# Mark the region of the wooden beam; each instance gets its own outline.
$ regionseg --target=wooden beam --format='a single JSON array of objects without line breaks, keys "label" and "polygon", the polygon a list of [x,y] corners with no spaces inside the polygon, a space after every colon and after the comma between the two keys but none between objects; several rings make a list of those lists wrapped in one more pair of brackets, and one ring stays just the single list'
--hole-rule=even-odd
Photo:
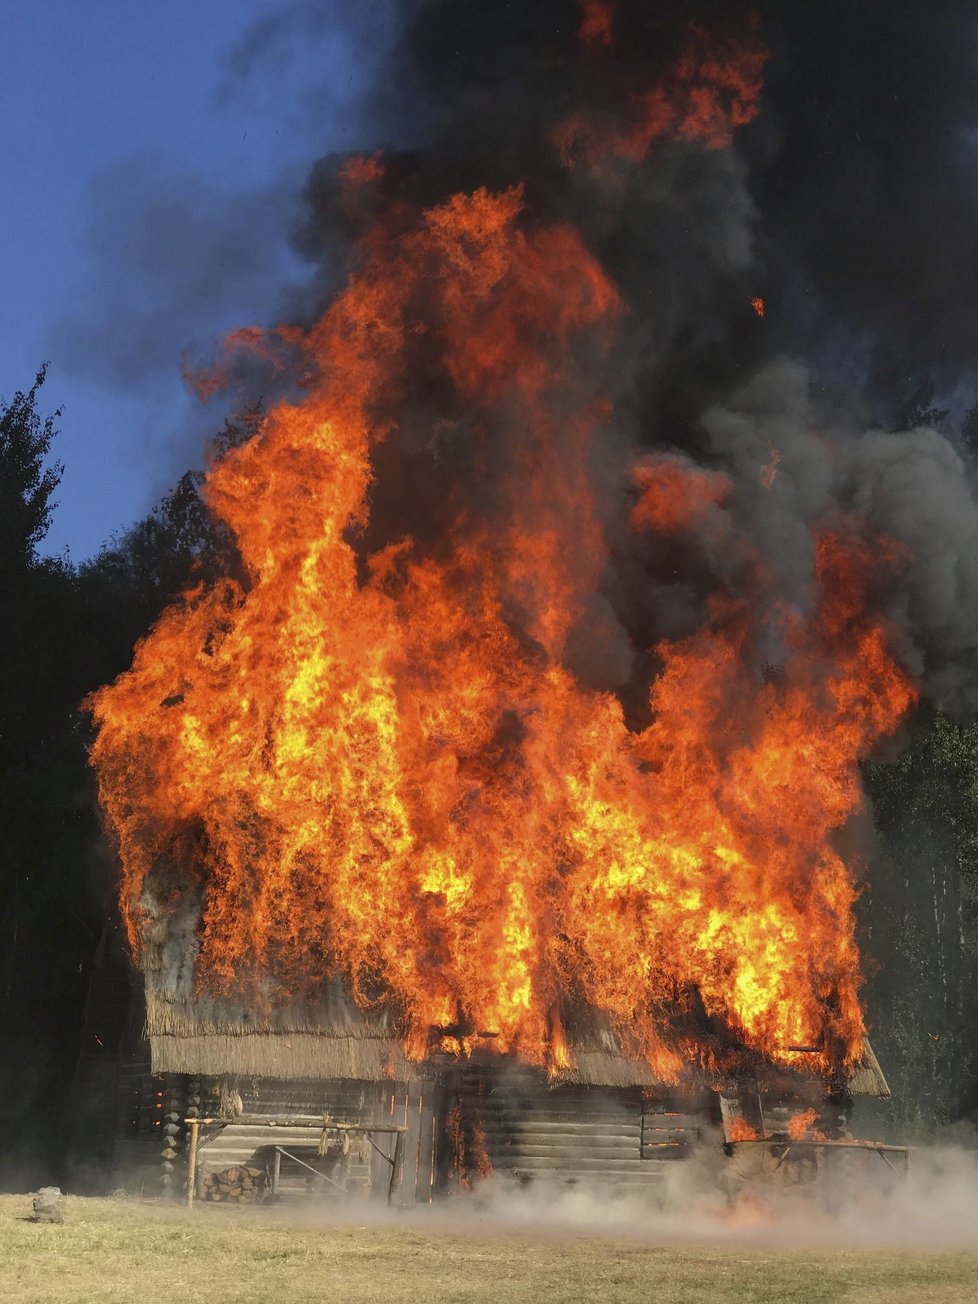
[{"label": "wooden beam", "polygon": [[188,1160],[187,1193],[186,1202],[188,1209],[193,1209],[196,1192],[196,1169],[200,1122],[195,1118],[189,1120],[190,1132],[190,1141],[188,1149]]},{"label": "wooden beam", "polygon": [[393,1205],[394,1197],[400,1171],[403,1161],[404,1129],[398,1128],[396,1132],[395,1147],[391,1167],[391,1176],[388,1194],[388,1204]]}]

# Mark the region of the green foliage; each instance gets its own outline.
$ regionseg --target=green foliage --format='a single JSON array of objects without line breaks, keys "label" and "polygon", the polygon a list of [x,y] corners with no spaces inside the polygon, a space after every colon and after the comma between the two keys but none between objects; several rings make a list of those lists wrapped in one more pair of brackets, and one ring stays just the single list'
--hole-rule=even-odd
[{"label": "green foliage", "polygon": [[37,410],[37,397],[46,377],[46,367],[40,367],[32,387],[26,391],[17,391],[9,404],[0,399],[0,566],[5,572],[35,562],[37,547],[47,533],[55,504],[51,497],[61,480],[62,468],[60,462],[44,466],[56,434],[54,423],[60,411],[42,420]]},{"label": "green foliage", "polygon": [[873,802],[878,844],[863,905],[864,949],[880,968],[870,978],[867,1001],[874,1023],[873,1040],[895,1095],[891,1115],[904,1129],[920,1134],[971,1112],[978,1100],[978,1049],[969,1030],[978,1014],[975,997],[978,955],[978,727],[959,725],[939,714],[917,732],[912,744],[895,763],[866,765],[865,778]]},{"label": "green foliage", "polygon": [[936,393],[935,384],[926,376],[912,389],[908,391],[896,407],[893,421],[894,429],[900,431],[912,429],[919,426],[927,426],[938,430],[942,429],[949,415],[949,409],[937,407],[934,402]]},{"label": "green foliage", "polygon": [[[203,473],[193,471],[185,473],[171,492],[149,514],[82,568],[83,579],[113,594],[116,604],[123,602],[130,618],[126,631],[130,644],[145,633],[166,607],[194,584],[216,580],[221,575],[235,575],[243,580],[239,560],[228,530],[211,512],[203,495]],[[213,442],[215,457],[220,457],[255,434],[262,418],[261,408],[254,408],[234,421],[228,421]]]},{"label": "green foliage", "polygon": [[974,456],[978,456],[978,404],[976,404],[965,412],[960,431],[961,440],[965,448]]},{"label": "green foliage", "polygon": [[930,829],[936,825],[948,831],[956,865],[965,874],[978,873],[978,728],[958,724],[939,713],[915,737],[913,742],[894,763],[868,764],[865,768],[878,818],[886,828],[898,824],[905,828]]},{"label": "green foliage", "polygon": [[[88,719],[79,705],[90,691],[111,680],[131,663],[133,644],[187,586],[235,563],[227,533],[212,518],[201,495],[202,476],[188,472],[151,515],[94,560],[76,568],[63,559],[44,559],[37,553],[49,525],[62,468],[50,460],[57,413],[45,418],[37,411],[44,369],[31,387],[0,408],[0,600],[6,621],[0,694],[0,1027],[5,1053],[0,1065],[0,1095],[8,1110],[8,1141],[0,1152],[0,1169],[57,1181],[57,1137],[49,1127],[74,1073],[89,968],[105,917],[114,868],[102,842],[92,777],[87,767]],[[249,436],[260,417],[255,414],[223,431],[216,444],[218,455]]]},{"label": "green foliage", "polygon": [[19,392],[0,411],[0,599],[6,622],[0,685],[0,1018],[5,1054],[0,1066],[0,1090],[12,1114],[13,1140],[32,1141],[26,1123],[38,1104],[57,1105],[57,1091],[71,1065],[71,1024],[84,990],[84,968],[97,935],[91,852],[97,832],[75,706],[94,666],[86,663],[77,575],[65,560],[39,558],[38,550],[49,524],[62,468],[49,462],[57,414],[43,418],[37,408],[45,372],[41,368],[31,389]]}]

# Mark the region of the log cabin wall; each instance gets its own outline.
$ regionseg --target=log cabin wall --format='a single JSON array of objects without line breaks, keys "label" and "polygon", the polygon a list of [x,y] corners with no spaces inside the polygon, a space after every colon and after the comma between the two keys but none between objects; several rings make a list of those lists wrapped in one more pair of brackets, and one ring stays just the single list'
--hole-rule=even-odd
[{"label": "log cabin wall", "polygon": [[192,1081],[184,1075],[153,1073],[149,1045],[143,1034],[141,1001],[134,998],[126,1032],[121,1044],[116,1072],[113,1106],[113,1139],[111,1151],[111,1187],[150,1197],[169,1194],[173,1198],[183,1193],[184,1171],[182,1164],[186,1134],[185,1118],[191,1107]]},{"label": "log cabin wall", "polygon": [[[291,1064],[298,1042],[327,1040],[333,1049],[324,1061],[347,1077],[271,1077],[242,1072],[207,1077],[184,1071],[153,1074],[143,976],[131,963],[119,921],[108,921],[95,958],[71,1109],[69,1183],[74,1190],[121,1189],[182,1199],[186,1188],[186,1117],[228,1116],[235,1095],[244,1114],[329,1115],[338,1122],[396,1124],[406,1130],[393,1198],[399,1206],[430,1202],[437,1191],[468,1183],[488,1169],[519,1182],[555,1180],[650,1190],[676,1160],[688,1158],[695,1138],[720,1132],[720,1098],[715,1090],[673,1097],[651,1080],[649,1065],[629,1062],[619,1050],[576,1049],[572,1079],[550,1083],[542,1072],[489,1060],[460,1069],[450,1061],[424,1067],[408,1064],[387,1033],[343,1037],[336,1028],[324,1039],[309,1033],[230,1039],[232,1045],[247,1039],[265,1072]],[[888,1096],[886,1080],[868,1044],[847,1089],[826,1097],[819,1113],[831,1135],[849,1135],[845,1116],[851,1095]],[[760,1134],[777,1132],[825,1086],[815,1082],[798,1099],[753,1088]],[[205,1143],[200,1162],[212,1172],[220,1160],[244,1164],[267,1139],[233,1123],[219,1141]],[[226,1067],[214,1038],[194,1036],[192,1021],[184,1035],[201,1064],[169,1064],[172,1069]],[[364,1190],[387,1192],[391,1167],[373,1151],[362,1172]],[[178,1038],[172,1033],[158,1037],[152,1053],[166,1061],[161,1049]],[[306,1055],[306,1072],[324,1072],[323,1057]],[[387,1080],[381,1073],[418,1074],[412,1082]],[[305,1188],[297,1165],[284,1185]],[[392,1137],[380,1143],[390,1153]]]},{"label": "log cabin wall", "polygon": [[[144,1043],[119,1062],[115,1096],[111,1175],[107,1185],[150,1197],[161,1196],[182,1199],[186,1191],[187,1137],[185,1118],[225,1116],[233,1109],[246,1116],[329,1116],[332,1122],[404,1128],[404,1140],[394,1186],[394,1204],[402,1208],[432,1201],[445,1165],[442,1088],[435,1082],[400,1083],[216,1077],[194,1079],[182,1074],[152,1074],[148,1046]],[[309,1152],[318,1140],[318,1128],[279,1125],[273,1131],[248,1122],[232,1122],[222,1129],[206,1128],[198,1157],[199,1172],[204,1176],[236,1166],[271,1166],[271,1149],[275,1143],[308,1161],[315,1157]],[[353,1164],[350,1195],[387,1199],[391,1175],[390,1163],[365,1143],[369,1158]],[[280,1160],[282,1198],[329,1195],[328,1184],[320,1184],[296,1163]],[[381,1151],[393,1158],[394,1136],[384,1133],[374,1138]]]},{"label": "log cabin wall", "polygon": [[[306,1117],[305,1126],[278,1125],[272,1130],[245,1120],[206,1130],[197,1161],[203,1199],[210,1177],[237,1168],[257,1168],[261,1175],[249,1189],[262,1189],[271,1179],[276,1143],[297,1159],[278,1158],[281,1199],[341,1199],[331,1184],[312,1177],[301,1161],[330,1172],[316,1154],[322,1115],[336,1123],[404,1128],[402,1151],[393,1186],[393,1202],[398,1208],[430,1203],[438,1193],[475,1186],[482,1175],[518,1185],[576,1186],[654,1198],[665,1194],[674,1166],[692,1157],[698,1141],[712,1143],[719,1160],[723,1139],[721,1104],[731,1102],[715,1092],[672,1096],[639,1088],[550,1084],[541,1071],[508,1067],[443,1068],[441,1080],[419,1080],[412,1083],[242,1077],[195,1077],[151,1073],[148,1046],[141,1042],[119,1061],[116,1091],[116,1131],[112,1185],[148,1196],[184,1197],[187,1168],[185,1117]],[[381,1154],[357,1137],[357,1151],[344,1166],[345,1199],[388,1199],[395,1137],[385,1132],[374,1137]],[[758,1133],[784,1132],[789,1117],[807,1103],[798,1097],[758,1092],[756,1086],[735,1096],[740,1106],[748,1096],[758,1105]]]},{"label": "log cabin wall", "polygon": [[697,1141],[719,1127],[719,1111],[714,1098],[654,1096],[638,1087],[551,1085],[542,1071],[509,1069],[498,1073],[484,1068],[460,1072],[455,1078],[447,1117],[449,1130],[454,1134],[455,1160],[451,1177],[463,1186],[490,1172],[497,1177],[524,1185],[535,1183],[588,1186],[649,1195],[662,1186],[675,1163],[689,1158]]},{"label": "log cabin wall", "polygon": [[[393,1203],[401,1208],[433,1200],[439,1169],[441,1089],[434,1081],[413,1083],[303,1080],[251,1077],[201,1080],[202,1116],[226,1116],[229,1108],[248,1119],[256,1116],[290,1118],[328,1115],[331,1122],[405,1129],[393,1190]],[[241,1167],[265,1170],[274,1162],[273,1147],[277,1144],[296,1159],[279,1156],[278,1191],[283,1199],[305,1197],[338,1198],[330,1183],[315,1179],[303,1165],[321,1166],[313,1152],[318,1139],[318,1128],[280,1123],[273,1130],[250,1121],[232,1122],[221,1129],[205,1129],[198,1155],[198,1167],[205,1185],[210,1175]],[[391,1187],[391,1166],[386,1157],[394,1158],[394,1135],[381,1132],[373,1138],[378,1150],[361,1137],[354,1138],[357,1153],[349,1157],[344,1176],[351,1198],[387,1198]]]},{"label": "log cabin wall", "polygon": [[[437,1192],[470,1184],[488,1170],[517,1183],[557,1181],[653,1192],[676,1161],[689,1158],[696,1138],[721,1142],[720,1096],[714,1090],[672,1097],[660,1086],[622,1085],[622,1065],[590,1064],[590,1081],[549,1083],[544,1072],[489,1060],[460,1069],[451,1061],[428,1067],[429,1076],[411,1081],[268,1077],[248,1074],[213,1076],[152,1072],[150,1047],[145,1036],[146,1004],[128,959],[117,944],[102,947],[102,963],[93,983],[75,1092],[74,1133],[89,1148],[83,1181],[71,1181],[72,1189],[124,1189],[149,1196],[185,1196],[187,1117],[228,1117],[234,1107],[246,1115],[329,1116],[337,1122],[404,1127],[403,1151],[395,1181],[394,1204],[429,1203]],[[242,1124],[231,1124],[220,1137],[206,1142],[199,1157],[204,1173],[250,1162],[272,1138]],[[780,1097],[754,1086],[760,1135],[782,1130],[789,1114],[807,1106],[824,1084],[810,1083],[800,1099],[792,1090]],[[391,1166],[372,1149],[358,1168],[351,1189],[387,1196]],[[848,1135],[841,1099],[831,1098],[819,1109],[820,1125],[834,1135]],[[284,1164],[282,1193],[305,1194],[311,1185],[300,1164]],[[868,1048],[860,1091],[886,1092],[885,1082]],[[123,973],[132,984],[125,1019],[120,1019],[119,981]],[[277,1134],[284,1146],[309,1144],[309,1131]],[[386,1155],[392,1153],[393,1137],[377,1138]]]}]

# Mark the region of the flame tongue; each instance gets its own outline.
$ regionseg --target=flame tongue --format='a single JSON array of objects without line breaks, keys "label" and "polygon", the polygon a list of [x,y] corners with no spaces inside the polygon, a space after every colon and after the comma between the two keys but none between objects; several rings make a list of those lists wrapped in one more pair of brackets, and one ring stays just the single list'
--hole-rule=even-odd
[{"label": "flame tongue", "polygon": [[[590,459],[612,416],[594,381],[622,318],[618,294],[572,228],[529,224],[519,189],[465,195],[364,238],[360,269],[315,328],[281,334],[302,353],[311,378],[303,402],[275,407],[257,438],[228,454],[207,477],[207,501],[233,530],[249,581],[197,592],[169,611],[137,649],[132,669],[93,698],[100,796],[121,845],[124,912],[137,949],[161,869],[189,839],[203,896],[198,981],[217,990],[257,980],[306,997],[339,972],[362,1002],[386,999],[399,1011],[408,1050],[423,1054],[435,1029],[463,1051],[477,1032],[534,1063],[570,1064],[560,1009],[594,1006],[667,1077],[693,1052],[674,1015],[695,1005],[738,1046],[791,1062],[790,1046],[823,1046],[827,1062],[857,1055],[862,1036],[852,874],[832,846],[832,835],[861,804],[856,760],[897,723],[914,691],[889,654],[885,627],[869,615],[868,587],[878,566],[900,563],[849,521],[835,522],[820,540],[809,615],[771,599],[761,563],[745,551],[746,592],[716,596],[695,635],[659,646],[647,728],[632,731],[615,696],[584,687],[569,669],[568,642],[587,614],[609,554]],[[454,415],[431,439],[466,426],[469,483],[482,491],[439,506],[447,522],[432,545],[405,536],[363,558],[354,546],[369,526],[376,447],[398,426],[402,394],[429,382]],[[646,460],[636,470],[631,528],[665,538],[708,524],[730,489],[724,476]],[[777,673],[763,674],[758,639],[774,630],[783,653]],[[380,166],[350,170],[349,185],[374,184]]]}]

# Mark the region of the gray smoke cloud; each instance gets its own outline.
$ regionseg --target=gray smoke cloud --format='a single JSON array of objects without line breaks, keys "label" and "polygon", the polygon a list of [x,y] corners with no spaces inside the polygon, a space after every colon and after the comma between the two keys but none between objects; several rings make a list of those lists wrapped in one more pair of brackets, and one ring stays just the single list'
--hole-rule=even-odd
[{"label": "gray smoke cloud", "polygon": [[123,160],[94,179],[92,190],[93,214],[84,238],[91,271],[52,332],[52,346],[63,368],[123,389],[139,390],[175,373],[183,349],[206,344],[213,335],[236,324],[249,311],[274,319],[288,265],[285,237],[295,206],[295,178],[277,177],[255,190],[237,190],[156,153]]},{"label": "gray smoke cloud", "polygon": [[[773,559],[786,595],[804,595],[813,567],[813,531],[837,513],[856,513],[873,533],[903,545],[906,561],[880,601],[899,634],[901,658],[934,706],[971,718],[978,705],[978,514],[972,477],[964,459],[945,436],[927,427],[893,433],[858,425],[858,410],[816,399],[809,369],[797,361],[777,359],[702,418],[712,451],[732,470],[738,489],[730,510],[736,516],[732,529],[746,532],[765,558]],[[780,454],[776,477],[769,490],[763,487],[757,470],[769,460],[773,448]]]},{"label": "gray smoke cloud", "polygon": [[[650,648],[697,628],[710,592],[742,583],[742,541],[768,560],[773,594],[804,607],[812,598],[815,529],[834,513],[855,512],[911,554],[904,575],[878,598],[899,631],[899,653],[935,705],[968,715],[978,704],[974,662],[978,631],[976,517],[969,468],[950,441],[931,429],[884,433],[886,411],[922,372],[966,389],[977,342],[968,292],[976,258],[970,233],[978,102],[969,40],[975,19],[949,0],[931,6],[900,0],[871,15],[840,1],[760,4],[760,29],[770,50],[762,112],[725,150],[663,140],[642,164],[567,170],[553,145],[554,126],[581,104],[608,114],[667,72],[694,22],[722,38],[749,30],[751,6],[698,0],[615,4],[617,45],[599,58],[580,49],[578,0],[515,6],[503,1],[405,0],[358,9],[299,1],[280,5],[237,37],[222,67],[221,102],[280,96],[308,51],[325,42],[332,52],[329,77],[294,110],[306,131],[318,112],[331,122],[331,149],[310,166],[300,193],[294,174],[271,178],[264,189],[230,195],[155,159],[132,160],[102,180],[92,232],[93,284],[59,326],[60,349],[73,365],[119,385],[144,384],[231,319],[308,322],[318,317],[346,274],[356,227],[338,204],[338,174],[350,149],[385,147],[386,171],[380,202],[424,208],[459,190],[525,185],[528,221],[572,223],[619,288],[627,305],[622,339],[609,362],[581,358],[582,382],[612,394],[616,418],[595,449],[592,471],[611,551],[606,571],[570,636],[567,659],[585,683],[617,691],[640,714],[654,666]],[[397,431],[379,450],[365,552],[410,533],[422,547],[438,548],[457,504],[492,518],[495,476],[519,460],[520,424],[497,422],[474,475],[472,416],[421,384],[401,403]],[[733,493],[675,545],[639,537],[627,529],[633,463],[657,452],[731,478]],[[241,400],[275,399],[276,377],[246,363],[237,377]],[[284,278],[285,238],[305,269],[300,280]],[[347,65],[370,90],[348,91],[337,72]],[[758,294],[768,303],[762,320],[750,304]],[[770,488],[760,473],[778,456]],[[829,394],[824,376],[849,388]],[[344,113],[357,125],[344,141]]]},{"label": "gray smoke cloud", "polygon": [[840,364],[839,340],[859,359],[864,384],[884,415],[912,378],[926,373],[949,389],[967,375],[974,384],[978,335],[970,288],[977,257],[971,230],[978,177],[975,152],[978,100],[974,49],[978,17],[972,7],[953,0],[901,0],[882,6],[848,5],[844,0],[792,4],[777,2],[761,6],[772,56],[766,72],[765,114],[747,134],[754,193],[763,216],[761,234],[771,311],[803,355]]},{"label": "gray smoke cloud", "polygon": [[[623,291],[628,311],[625,339],[603,378],[616,399],[616,427],[597,448],[595,475],[604,496],[613,559],[567,652],[583,679],[632,697],[650,672],[647,648],[697,627],[708,592],[739,583],[737,541],[749,542],[772,572],[771,592],[803,607],[812,601],[815,533],[849,512],[906,550],[904,569],[877,597],[895,632],[900,656],[934,706],[969,716],[977,705],[978,521],[970,469],[950,440],[931,428],[887,433],[881,426],[913,377],[929,372],[958,384],[971,371],[975,343],[966,285],[957,274],[976,258],[960,241],[978,175],[966,141],[978,114],[968,36],[975,23],[957,4],[898,3],[872,16],[842,5],[768,3],[760,8],[764,38],[771,50],[762,115],[726,151],[663,143],[642,167],[568,176],[553,159],[552,127],[582,95],[605,105],[615,88],[662,69],[693,20],[721,33],[747,23],[747,8],[694,3],[614,6],[620,44],[599,85],[575,52],[579,7],[567,0],[519,9],[493,1],[472,7],[431,0],[405,7],[404,40],[395,55],[396,86],[415,103],[426,140],[419,148],[391,159],[390,188],[394,195],[430,203],[457,188],[525,182],[531,212],[572,221]],[[677,549],[645,547],[620,530],[633,458],[661,449],[732,479],[730,499]],[[307,191],[306,249],[336,248],[325,160]],[[936,211],[947,224],[948,244],[931,239]],[[459,468],[449,461],[434,475],[456,484]],[[849,383],[845,393],[824,388],[823,374]],[[763,321],[750,308],[760,292],[768,302]],[[763,484],[762,469],[777,458],[773,483]]]},{"label": "gray smoke cloud", "polygon": [[975,672],[978,649],[978,517],[971,479],[961,458],[946,438],[931,429],[921,428],[891,435],[869,431],[851,452],[843,494],[873,527],[902,542],[909,551],[910,562],[898,601],[914,646],[925,691],[938,707],[971,717],[978,708],[978,685]]}]

